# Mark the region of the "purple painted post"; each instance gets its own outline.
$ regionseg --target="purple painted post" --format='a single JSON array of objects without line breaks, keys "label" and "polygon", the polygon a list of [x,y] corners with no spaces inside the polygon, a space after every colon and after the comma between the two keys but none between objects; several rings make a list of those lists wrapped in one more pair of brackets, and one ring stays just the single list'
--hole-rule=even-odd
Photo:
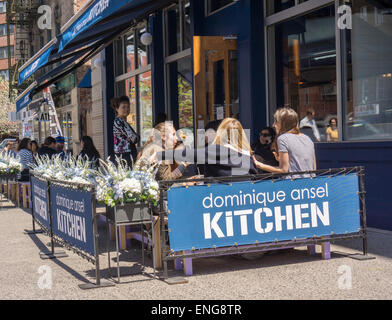
[{"label": "purple painted post", "polygon": [[[186,276],[190,276],[193,275],[193,269],[192,258],[185,258],[187,259],[183,259],[184,269],[184,273]],[[190,253],[190,251],[184,251],[184,253]]]},{"label": "purple painted post", "polygon": [[322,258],[323,260],[327,260],[331,258],[330,247],[330,242],[324,242],[322,245]]},{"label": "purple painted post", "polygon": [[175,262],[175,270],[182,270],[183,268],[183,261],[180,259],[176,259]]},{"label": "purple painted post", "polygon": [[316,246],[314,245],[309,245],[307,246],[308,252],[308,254],[311,255],[315,255],[316,253]]}]

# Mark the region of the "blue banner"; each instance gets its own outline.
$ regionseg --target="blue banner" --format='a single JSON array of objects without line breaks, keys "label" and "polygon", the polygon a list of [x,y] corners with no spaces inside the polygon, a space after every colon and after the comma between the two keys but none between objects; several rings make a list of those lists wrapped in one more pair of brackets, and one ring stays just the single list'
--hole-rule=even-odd
[{"label": "blue banner", "polygon": [[22,97],[16,101],[16,111],[18,112],[20,111],[29,105],[31,101],[31,96],[30,98],[31,91],[29,91]]},{"label": "blue banner", "polygon": [[50,47],[36,59],[33,61],[26,67],[21,71],[19,73],[18,81],[18,85],[20,85],[28,78],[32,75],[39,69],[43,66],[46,65],[49,60],[50,55],[54,47],[54,45]]},{"label": "blue banner", "polygon": [[248,182],[234,183],[230,185],[221,184],[197,186],[187,188],[183,187],[171,188],[168,192],[168,205],[169,213],[168,218],[170,249],[177,251],[218,247],[232,246],[236,244],[241,245],[298,239],[303,239],[323,236],[358,232],[360,227],[359,198],[358,192],[359,187],[357,174],[350,174],[345,176],[323,177],[291,180],[287,179],[273,182],[272,180],[252,183]]},{"label": "blue banner", "polygon": [[125,5],[133,1],[134,0],[96,0],[67,30],[63,32],[60,39],[59,48],[58,52],[61,52],[66,46],[69,43],[80,34],[92,26],[113,14]]},{"label": "blue banner", "polygon": [[93,226],[92,197],[91,193],[79,190],[74,190],[67,188],[51,185],[50,188],[50,193],[52,220],[52,226],[53,234],[60,238],[69,244],[93,256],[95,253]]},{"label": "blue banner", "polygon": [[42,227],[46,229],[47,233],[50,229],[50,220],[49,203],[48,190],[48,186],[47,182],[42,181],[31,175],[31,191],[32,207],[34,218],[40,223]]}]

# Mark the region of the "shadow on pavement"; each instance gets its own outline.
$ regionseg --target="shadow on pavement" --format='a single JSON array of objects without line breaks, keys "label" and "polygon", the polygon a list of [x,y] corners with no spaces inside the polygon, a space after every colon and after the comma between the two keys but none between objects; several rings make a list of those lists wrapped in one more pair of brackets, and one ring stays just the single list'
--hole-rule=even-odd
[{"label": "shadow on pavement", "polygon": [[[54,263],[66,271],[74,277],[80,281],[85,282],[89,282],[91,281],[87,279],[71,268],[60,260],[58,259],[51,259]],[[44,244],[37,236],[33,234],[28,235],[40,251],[46,253],[46,252],[50,252],[50,249],[44,245]],[[67,254],[70,252],[66,252]],[[94,271],[94,275],[95,277],[95,273]]]}]

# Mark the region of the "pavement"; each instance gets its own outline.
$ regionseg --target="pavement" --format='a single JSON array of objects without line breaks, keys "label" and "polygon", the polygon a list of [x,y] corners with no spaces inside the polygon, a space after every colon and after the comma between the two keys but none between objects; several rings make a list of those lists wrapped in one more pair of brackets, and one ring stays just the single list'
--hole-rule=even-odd
[{"label": "pavement", "polygon": [[[1,202],[0,213],[0,299],[59,299],[74,300],[107,299],[147,300],[218,299],[238,300],[247,299],[381,299],[392,299],[392,232],[374,229],[369,229],[368,236],[369,255],[377,258],[373,260],[360,261],[350,258],[350,254],[361,253],[361,239],[347,240],[331,245],[332,256],[330,260],[321,260],[321,248],[317,245],[317,255],[309,256],[305,247],[283,252],[276,252],[254,257],[250,260],[233,256],[218,257],[194,260],[193,265],[194,275],[186,278],[189,282],[184,284],[170,285],[160,280],[154,279],[150,259],[146,257],[147,266],[145,275],[139,274],[141,259],[140,243],[134,242],[129,250],[121,253],[121,272],[128,275],[122,277],[122,283],[110,287],[91,290],[81,290],[77,285],[94,280],[95,270],[91,263],[71,251],[67,251],[68,257],[54,260],[40,260],[39,251],[48,251],[50,242],[48,237],[42,234],[27,235],[22,232],[26,229],[31,229],[31,216],[28,210],[17,209],[9,202]],[[102,278],[109,278],[107,254],[103,251],[100,256]],[[170,276],[184,276],[178,271],[173,271],[173,264],[169,262]],[[105,241],[105,226],[100,226],[101,241]],[[115,261],[113,253],[112,274],[115,278]],[[114,251],[114,242],[110,249]],[[55,250],[64,250],[57,246]]]}]

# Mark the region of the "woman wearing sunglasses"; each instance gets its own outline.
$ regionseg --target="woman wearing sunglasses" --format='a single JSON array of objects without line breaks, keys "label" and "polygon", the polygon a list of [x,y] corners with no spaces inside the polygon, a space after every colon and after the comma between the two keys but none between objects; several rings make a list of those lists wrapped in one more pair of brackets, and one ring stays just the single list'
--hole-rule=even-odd
[{"label": "woman wearing sunglasses", "polygon": [[253,145],[252,148],[253,149],[255,158],[259,161],[265,164],[272,166],[278,166],[279,164],[275,157],[273,152],[271,148],[274,140],[275,140],[276,134],[274,129],[270,127],[265,127],[260,131],[259,138]]}]

